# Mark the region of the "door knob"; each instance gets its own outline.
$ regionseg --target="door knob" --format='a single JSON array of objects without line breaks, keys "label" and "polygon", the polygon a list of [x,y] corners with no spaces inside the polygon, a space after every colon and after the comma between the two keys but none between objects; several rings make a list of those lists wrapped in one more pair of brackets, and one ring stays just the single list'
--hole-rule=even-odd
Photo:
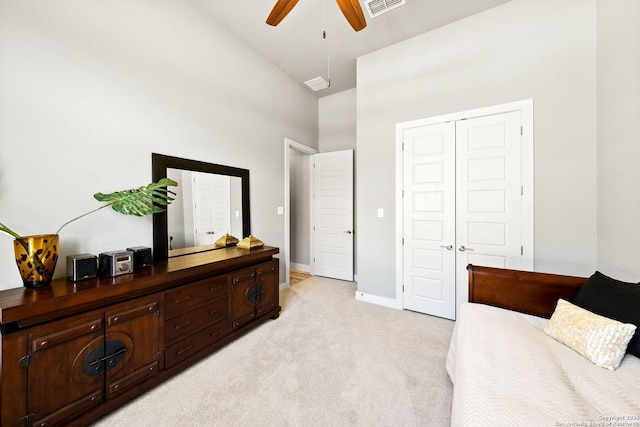
[{"label": "door knob", "polygon": [[468,251],[473,251],[473,249],[472,248],[468,248],[463,245],[462,245],[457,249],[461,252]]},{"label": "door knob", "polygon": [[347,230],[343,232],[347,234],[352,234],[352,231],[351,230]]},{"label": "door knob", "polygon": [[443,248],[448,250],[452,250],[453,248],[453,246],[451,245],[446,245],[448,246],[441,245],[440,248]]}]

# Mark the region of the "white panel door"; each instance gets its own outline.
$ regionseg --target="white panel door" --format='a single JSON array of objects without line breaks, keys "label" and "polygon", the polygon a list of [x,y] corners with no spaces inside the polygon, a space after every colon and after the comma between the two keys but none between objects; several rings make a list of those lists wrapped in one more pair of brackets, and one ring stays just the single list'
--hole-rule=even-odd
[{"label": "white panel door", "polygon": [[194,211],[194,233],[196,246],[213,244],[220,237],[230,231],[230,177],[210,174],[206,173],[194,172],[193,177]]},{"label": "white panel door", "polygon": [[404,190],[403,207],[404,222],[403,269],[403,308],[451,319],[455,319],[455,237],[455,122],[448,122],[403,130],[403,186]]},{"label": "white panel door", "polygon": [[523,260],[522,134],[521,112],[516,111],[454,121],[408,127],[402,130],[403,151],[402,202],[402,264],[403,308],[451,319],[455,319],[458,307],[468,300],[468,264],[516,269],[524,269]]},{"label": "white panel door", "polygon": [[231,232],[231,177],[224,175],[212,175],[213,181],[212,185],[215,196],[212,205],[213,226],[214,236],[214,242],[220,237]]},{"label": "white panel door", "polygon": [[456,122],[456,162],[457,166],[456,183],[456,229],[457,307],[468,300],[468,275],[466,269],[468,264],[515,269],[522,269],[522,188],[521,153],[521,123],[520,112],[506,113],[464,120]]},{"label": "white panel door", "polygon": [[312,156],[313,165],[313,194],[314,212],[313,235],[313,274],[342,280],[353,281],[353,150],[348,150],[316,154]]}]

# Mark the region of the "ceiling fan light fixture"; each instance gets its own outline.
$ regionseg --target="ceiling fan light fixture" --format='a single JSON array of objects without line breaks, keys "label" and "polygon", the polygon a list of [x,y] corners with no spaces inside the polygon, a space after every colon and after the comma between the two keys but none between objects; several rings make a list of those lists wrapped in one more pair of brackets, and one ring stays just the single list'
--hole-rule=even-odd
[{"label": "ceiling fan light fixture", "polygon": [[314,91],[317,91],[321,90],[326,89],[330,86],[330,82],[326,80],[322,77],[317,77],[304,82],[308,87]]},{"label": "ceiling fan light fixture", "polygon": [[[361,30],[367,26],[366,21],[360,4],[360,0],[336,0],[336,1],[344,16],[349,23],[356,32]],[[277,0],[277,1],[267,19],[266,23],[273,26],[277,26],[288,14],[293,8],[299,0]],[[396,0],[388,0],[392,2]]]}]

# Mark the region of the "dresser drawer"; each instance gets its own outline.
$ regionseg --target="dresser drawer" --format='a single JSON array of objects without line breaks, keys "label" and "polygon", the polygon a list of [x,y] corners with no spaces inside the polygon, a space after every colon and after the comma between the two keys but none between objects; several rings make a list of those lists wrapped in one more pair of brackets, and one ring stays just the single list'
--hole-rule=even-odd
[{"label": "dresser drawer", "polygon": [[165,348],[165,368],[167,369],[171,367],[208,346],[219,340],[228,334],[229,330],[229,322],[225,319],[187,338]]},{"label": "dresser drawer", "polygon": [[207,301],[210,301],[222,296],[226,296],[227,290],[227,281],[226,276],[218,276],[211,278],[204,279],[181,287],[173,291],[166,293],[164,298],[165,308],[165,318],[171,317],[187,311]]},{"label": "dresser drawer", "polygon": [[177,316],[169,320],[165,321],[165,343],[169,344],[186,337],[210,325],[222,320],[227,320],[228,316],[228,303],[227,298],[219,297],[219,298],[205,305],[183,314]]}]

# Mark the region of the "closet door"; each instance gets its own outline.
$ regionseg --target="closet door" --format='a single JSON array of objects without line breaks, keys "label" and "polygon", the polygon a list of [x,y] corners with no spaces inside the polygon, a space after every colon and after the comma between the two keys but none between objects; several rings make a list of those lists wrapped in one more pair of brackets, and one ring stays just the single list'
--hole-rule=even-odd
[{"label": "closet door", "polygon": [[521,125],[520,112],[511,112],[464,120],[456,122],[456,253],[457,307],[468,300],[468,275],[465,268],[469,264],[503,268],[522,269],[522,204]]},{"label": "closet door", "polygon": [[405,128],[402,132],[403,149],[402,262],[403,308],[455,320],[458,307],[468,300],[468,264],[515,269],[523,269],[523,246],[521,112],[517,111],[460,120]]},{"label": "closet door", "polygon": [[455,214],[455,122],[449,122],[406,129],[403,134],[404,147],[403,156],[403,186],[404,190],[403,207],[404,240],[403,251],[403,308],[451,319],[455,319]]}]

